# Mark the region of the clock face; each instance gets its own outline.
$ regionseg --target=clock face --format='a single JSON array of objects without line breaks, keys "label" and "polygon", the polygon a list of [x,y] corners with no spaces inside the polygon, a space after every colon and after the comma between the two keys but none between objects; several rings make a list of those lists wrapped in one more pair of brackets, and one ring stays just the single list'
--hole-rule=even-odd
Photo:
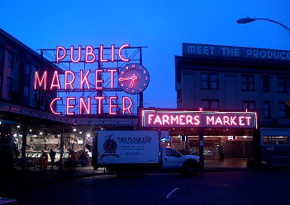
[{"label": "clock face", "polygon": [[149,73],[145,67],[139,64],[131,63],[132,64],[128,64],[120,70],[119,75],[118,81],[120,86],[126,93],[131,94],[137,94],[143,92],[147,87],[149,83],[150,79]]}]

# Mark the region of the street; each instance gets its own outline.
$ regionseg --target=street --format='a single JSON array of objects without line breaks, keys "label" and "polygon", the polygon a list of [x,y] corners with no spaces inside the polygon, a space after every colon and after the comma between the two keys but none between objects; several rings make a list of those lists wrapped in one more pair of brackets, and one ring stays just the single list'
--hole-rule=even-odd
[{"label": "street", "polygon": [[271,204],[290,205],[290,194],[289,190],[290,184],[290,170],[262,170],[260,171],[238,171],[216,172],[201,172],[195,177],[185,177],[178,173],[161,173],[139,174],[133,174],[123,178],[119,178],[114,175],[99,175],[56,182],[24,191],[20,192],[14,194],[14,198],[22,204],[94,204],[102,205],[108,204],[127,205],[132,204],[136,205],[143,204],[204,204],[208,205],[223,204],[248,205],[253,204],[273,205]]}]

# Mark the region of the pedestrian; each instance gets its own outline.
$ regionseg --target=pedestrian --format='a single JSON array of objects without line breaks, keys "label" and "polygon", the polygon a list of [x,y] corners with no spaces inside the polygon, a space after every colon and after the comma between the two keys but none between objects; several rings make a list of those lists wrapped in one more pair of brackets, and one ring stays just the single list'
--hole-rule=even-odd
[{"label": "pedestrian", "polygon": [[56,153],[51,149],[49,154],[50,154],[51,161],[51,165],[52,167],[51,168],[53,169],[55,158]]},{"label": "pedestrian", "polygon": [[47,153],[43,150],[42,151],[42,164],[44,168],[46,168],[48,163],[48,157]]}]

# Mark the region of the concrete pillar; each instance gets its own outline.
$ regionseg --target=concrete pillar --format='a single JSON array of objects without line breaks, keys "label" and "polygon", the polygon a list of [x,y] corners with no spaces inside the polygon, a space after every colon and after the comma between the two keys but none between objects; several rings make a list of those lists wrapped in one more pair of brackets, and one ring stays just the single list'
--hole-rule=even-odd
[{"label": "concrete pillar", "polygon": [[199,142],[200,144],[199,149],[200,163],[201,161],[203,168],[204,166],[204,152],[203,154],[204,146],[203,134],[203,130],[201,127],[199,130]]},{"label": "concrete pillar", "polygon": [[64,146],[64,128],[63,124],[61,128],[60,143],[60,166],[59,171],[62,172],[63,170],[63,162]]},{"label": "concrete pillar", "polygon": [[21,152],[22,156],[21,161],[21,171],[24,172],[26,171],[26,154],[27,138],[27,125],[26,123],[22,123],[22,147]]}]

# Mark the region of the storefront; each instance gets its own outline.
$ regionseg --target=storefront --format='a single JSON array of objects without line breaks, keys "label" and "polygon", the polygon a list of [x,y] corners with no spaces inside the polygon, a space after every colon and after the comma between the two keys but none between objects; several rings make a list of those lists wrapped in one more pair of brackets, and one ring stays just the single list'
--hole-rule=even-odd
[{"label": "storefront", "polygon": [[189,154],[199,155],[204,162],[204,165],[207,166],[207,160],[243,159],[245,159],[244,163],[247,159],[256,157],[254,152],[258,150],[254,146],[254,141],[260,140],[257,131],[257,116],[255,112],[229,112],[190,111],[154,109],[144,109],[142,112],[140,127],[148,129],[167,130],[170,132],[170,137],[161,144],[163,146],[171,146],[182,153]]}]

